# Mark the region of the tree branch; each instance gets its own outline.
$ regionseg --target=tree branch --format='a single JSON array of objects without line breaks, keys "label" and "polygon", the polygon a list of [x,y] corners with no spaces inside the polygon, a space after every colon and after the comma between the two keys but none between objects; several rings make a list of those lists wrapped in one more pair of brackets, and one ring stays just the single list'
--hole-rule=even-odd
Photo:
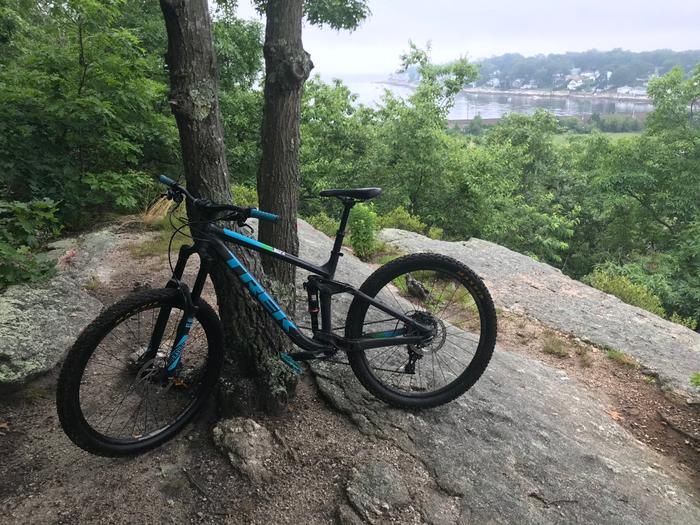
[{"label": "tree branch", "polygon": [[676,234],[674,227],[670,224],[661,218],[656,211],[652,206],[645,203],[643,199],[630,190],[624,190],[626,194],[634,199],[645,209],[651,213],[653,219],[660,224],[665,227],[674,235]]}]

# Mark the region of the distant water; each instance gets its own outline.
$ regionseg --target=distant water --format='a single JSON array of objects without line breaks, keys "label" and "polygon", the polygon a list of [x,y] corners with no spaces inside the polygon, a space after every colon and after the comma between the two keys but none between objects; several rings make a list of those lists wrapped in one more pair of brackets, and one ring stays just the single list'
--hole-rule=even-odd
[{"label": "distant water", "polygon": [[[644,101],[620,101],[584,98],[537,97],[529,95],[483,94],[461,93],[457,97],[449,116],[450,120],[462,120],[471,119],[478,115],[485,119],[498,118],[509,112],[532,114],[537,108],[544,108],[560,116],[581,116],[596,113],[602,114],[611,113],[646,113],[653,110],[653,105]],[[358,98],[358,103],[375,107],[387,89],[398,96],[407,97],[412,93],[412,89],[406,87],[383,84],[385,77],[370,75],[348,75],[340,78]],[[323,81],[330,81],[332,77],[323,77]]]}]

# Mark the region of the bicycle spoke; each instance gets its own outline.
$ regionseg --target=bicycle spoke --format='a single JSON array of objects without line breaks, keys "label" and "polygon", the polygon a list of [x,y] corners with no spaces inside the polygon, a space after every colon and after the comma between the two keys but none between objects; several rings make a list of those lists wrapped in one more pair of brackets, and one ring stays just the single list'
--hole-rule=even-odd
[{"label": "bicycle spoke", "polygon": [[[425,343],[394,346],[372,353],[365,351],[366,364],[379,380],[400,393],[415,394],[433,392],[453,383],[467,370],[478,346],[480,326],[480,315],[471,291],[452,273],[419,269],[390,277],[374,298],[392,307],[405,316],[415,319],[424,326],[433,326],[433,331]],[[416,328],[395,318],[386,318],[377,307],[369,305],[363,321],[363,333],[376,333],[382,330],[397,330],[415,334]],[[371,331],[367,325],[374,325]]]},{"label": "bicycle spoke", "polygon": [[134,441],[145,439],[172,424],[191,404],[197,397],[194,393],[202,386],[201,379],[207,359],[207,340],[202,326],[194,322],[182,353],[176,374],[184,374],[182,380],[167,375],[164,367],[185,312],[173,307],[164,329],[160,347],[146,361],[137,365],[137,356],[143,356],[154,329],[162,307],[156,304],[148,311],[138,312],[123,320],[100,342],[86,365],[81,386],[81,399],[83,415],[90,426],[103,435],[117,440]]}]

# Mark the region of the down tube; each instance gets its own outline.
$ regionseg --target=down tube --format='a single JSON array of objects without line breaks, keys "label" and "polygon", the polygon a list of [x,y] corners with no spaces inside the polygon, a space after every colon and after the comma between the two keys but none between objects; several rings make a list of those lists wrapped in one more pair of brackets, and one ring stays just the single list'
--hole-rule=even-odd
[{"label": "down tube", "polygon": [[277,322],[287,334],[299,333],[298,327],[292,321],[288,319],[286,315],[260,284],[248,271],[229,249],[225,248],[226,257],[226,264],[231,268],[251,294],[261,303],[264,308]]},{"label": "down tube", "polygon": [[228,248],[221,242],[215,244],[216,250],[219,255],[236,274],[247,289],[263,306],[266,311],[273,317],[283,330],[295,344],[311,352],[325,352],[333,348],[326,344],[318,342],[308,337],[300,331],[296,325],[290,320],[277,304]]}]

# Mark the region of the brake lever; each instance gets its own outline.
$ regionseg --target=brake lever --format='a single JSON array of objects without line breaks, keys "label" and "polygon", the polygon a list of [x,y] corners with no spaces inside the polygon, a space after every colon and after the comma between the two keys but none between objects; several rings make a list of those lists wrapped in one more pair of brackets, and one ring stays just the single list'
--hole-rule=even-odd
[{"label": "brake lever", "polygon": [[179,204],[180,203],[181,203],[183,199],[183,195],[182,194],[178,192],[174,192],[172,189],[168,189],[166,194],[166,198],[170,200],[172,200]]},{"label": "brake lever", "polygon": [[249,235],[245,233],[243,234],[249,236],[250,236],[254,234],[254,230],[253,227],[248,224],[244,221],[239,221],[238,223],[239,227],[241,227],[243,229],[247,228],[249,232]]}]

